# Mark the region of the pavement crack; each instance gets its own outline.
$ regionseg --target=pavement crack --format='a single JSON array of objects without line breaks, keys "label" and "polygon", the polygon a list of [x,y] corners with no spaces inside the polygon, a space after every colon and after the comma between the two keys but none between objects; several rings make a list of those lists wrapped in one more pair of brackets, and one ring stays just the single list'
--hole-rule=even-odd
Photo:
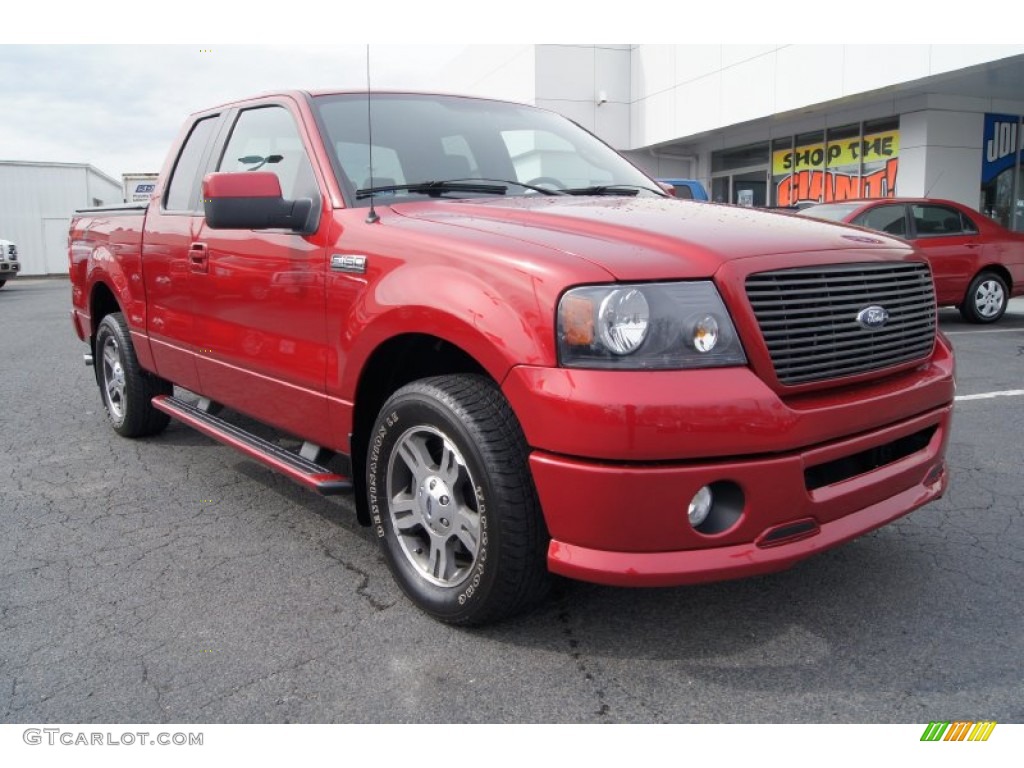
[{"label": "pavement crack", "polygon": [[575,665],[577,672],[581,674],[583,678],[594,690],[597,700],[597,707],[592,713],[599,718],[607,717],[611,709],[606,700],[606,694],[604,689],[597,681],[581,650],[579,639],[574,636],[574,631],[571,625],[571,618],[567,609],[558,614],[559,621],[563,624],[562,633],[565,637],[569,648],[569,654]]},{"label": "pavement crack", "polygon": [[3,719],[6,721],[14,712],[14,704],[17,685],[18,680],[15,674],[12,678],[10,697]]},{"label": "pavement crack", "polygon": [[356,594],[363,598],[375,611],[380,612],[389,609],[395,605],[395,601],[387,602],[379,600],[369,593],[370,575],[367,571],[349,562],[332,552],[328,547],[324,546],[322,550],[327,557],[338,563],[348,571],[360,577],[361,581],[356,588]]},{"label": "pavement crack", "polygon": [[148,665],[144,656],[139,658],[142,666],[142,682],[152,688],[156,695],[156,701],[158,712],[162,714],[164,710],[163,699],[163,693],[155,681],[150,678]]}]

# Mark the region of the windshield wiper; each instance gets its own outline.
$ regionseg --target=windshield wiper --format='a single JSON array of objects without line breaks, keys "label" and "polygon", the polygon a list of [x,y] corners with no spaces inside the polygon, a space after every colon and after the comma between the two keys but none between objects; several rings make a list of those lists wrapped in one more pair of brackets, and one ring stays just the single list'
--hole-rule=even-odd
[{"label": "windshield wiper", "polygon": [[408,191],[438,196],[445,192],[463,192],[485,194],[506,194],[508,184],[538,192],[545,195],[563,195],[568,193],[562,190],[546,188],[514,180],[471,177],[464,178],[421,182],[410,184],[381,186],[357,190],[356,195],[357,199],[370,197],[379,192],[400,191]]},{"label": "windshield wiper", "polygon": [[456,180],[435,180],[399,185],[386,185],[360,189],[356,191],[356,198],[361,199],[374,196],[378,193],[405,191],[437,197],[449,192],[463,192],[467,193],[505,195],[507,187],[502,185]]},{"label": "windshield wiper", "polygon": [[660,196],[666,196],[664,192],[656,190],[652,188],[640,185],[624,184],[609,184],[585,187],[565,189],[565,193],[576,195],[616,195],[635,196],[642,190],[655,192]]},{"label": "windshield wiper", "polygon": [[467,178],[451,180],[460,182],[469,181],[475,181],[492,182],[502,184],[509,184],[541,193],[547,195],[563,195],[567,193],[559,189],[552,189],[512,180],[485,178]]}]

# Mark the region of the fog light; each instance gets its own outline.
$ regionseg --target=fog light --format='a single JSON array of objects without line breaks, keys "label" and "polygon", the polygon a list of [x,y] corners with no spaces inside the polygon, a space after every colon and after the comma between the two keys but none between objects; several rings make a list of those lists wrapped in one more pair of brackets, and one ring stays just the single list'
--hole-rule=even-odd
[{"label": "fog light", "polygon": [[700,526],[706,519],[711,510],[713,502],[713,496],[711,490],[708,486],[702,486],[690,501],[688,509],[688,518],[691,525],[695,528]]}]

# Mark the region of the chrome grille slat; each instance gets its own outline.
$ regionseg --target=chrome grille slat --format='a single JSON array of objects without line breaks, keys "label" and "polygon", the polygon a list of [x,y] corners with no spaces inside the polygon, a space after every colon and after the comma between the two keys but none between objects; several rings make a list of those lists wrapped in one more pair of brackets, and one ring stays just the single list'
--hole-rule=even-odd
[{"label": "chrome grille slat", "polygon": [[[747,294],[780,382],[789,385],[823,381],[877,371],[927,358],[933,347],[936,328],[934,287],[927,264],[903,262],[897,264],[872,262],[774,271],[750,275],[746,282]],[[889,313],[889,319],[882,328],[871,330],[861,327],[856,319],[858,311],[870,305],[882,305]]]},{"label": "chrome grille slat", "polygon": [[[915,297],[904,302],[897,299],[887,299],[883,297],[875,297],[872,303],[883,304],[892,312],[890,308],[915,310],[925,306],[929,306],[933,304],[932,296],[924,297]],[[818,313],[824,306],[820,304],[815,306],[801,306],[787,310],[768,311],[764,313],[765,317],[764,323],[769,323],[776,317],[781,318],[784,323],[787,317]],[[864,306],[863,299],[857,301],[839,304],[830,303],[826,306],[834,312],[851,311],[855,313]]]}]

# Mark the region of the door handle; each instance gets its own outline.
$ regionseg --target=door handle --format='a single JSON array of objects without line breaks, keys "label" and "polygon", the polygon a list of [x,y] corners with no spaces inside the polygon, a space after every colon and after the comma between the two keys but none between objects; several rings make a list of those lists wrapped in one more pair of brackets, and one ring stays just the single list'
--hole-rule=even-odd
[{"label": "door handle", "polygon": [[195,273],[207,274],[209,267],[209,259],[206,243],[191,243],[189,251],[189,259],[191,271]]},{"label": "door handle", "polygon": [[977,242],[970,242],[965,244],[965,248],[966,247],[970,249],[974,249],[980,247],[981,244]]}]

